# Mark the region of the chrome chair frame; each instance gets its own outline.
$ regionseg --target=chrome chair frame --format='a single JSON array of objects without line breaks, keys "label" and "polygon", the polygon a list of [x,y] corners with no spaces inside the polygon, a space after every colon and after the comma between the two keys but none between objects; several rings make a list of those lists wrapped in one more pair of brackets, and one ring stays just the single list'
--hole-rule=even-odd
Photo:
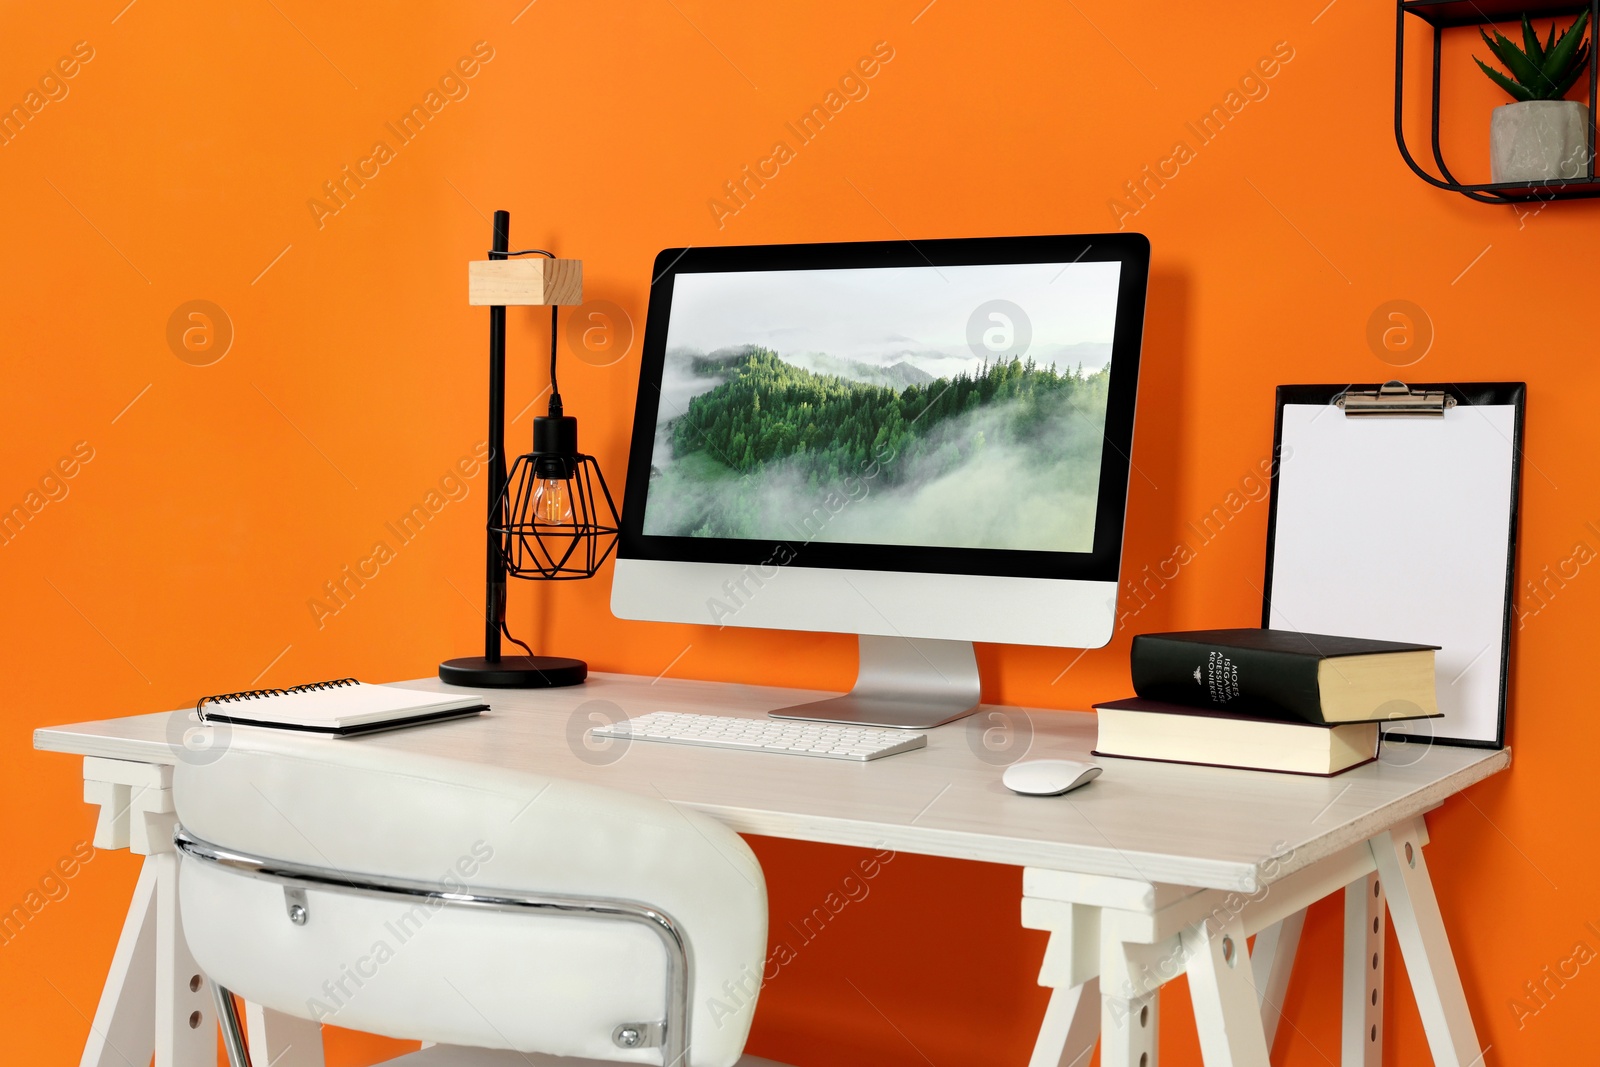
[{"label": "chrome chair frame", "polygon": [[[376,875],[357,875],[246,854],[199,839],[178,825],[173,832],[173,844],[187,859],[224,867],[232,871],[287,886],[308,887],[382,898],[402,897],[431,899],[446,905],[514,912],[536,911],[644,925],[658,936],[667,954],[666,1018],[658,1036],[665,1067],[685,1067],[689,1042],[689,995],[691,963],[688,942],[679,924],[662,909],[627,900],[502,890],[474,891],[447,888],[441,884]],[[231,993],[213,981],[225,1048],[232,1067],[252,1067]],[[613,1032],[613,1042],[626,1049],[658,1044],[642,1030],[655,1028],[646,1022],[643,1028],[622,1024]]]}]

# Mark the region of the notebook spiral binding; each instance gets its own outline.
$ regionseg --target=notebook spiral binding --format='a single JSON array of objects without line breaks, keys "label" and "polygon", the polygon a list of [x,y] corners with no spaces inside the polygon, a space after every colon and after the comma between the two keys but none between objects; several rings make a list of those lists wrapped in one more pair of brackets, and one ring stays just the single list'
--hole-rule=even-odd
[{"label": "notebook spiral binding", "polygon": [[302,684],[285,688],[268,688],[205,696],[196,703],[196,713],[202,722],[207,721],[206,708],[208,704],[231,703],[297,693],[318,691],[359,684],[357,678],[343,678]]}]

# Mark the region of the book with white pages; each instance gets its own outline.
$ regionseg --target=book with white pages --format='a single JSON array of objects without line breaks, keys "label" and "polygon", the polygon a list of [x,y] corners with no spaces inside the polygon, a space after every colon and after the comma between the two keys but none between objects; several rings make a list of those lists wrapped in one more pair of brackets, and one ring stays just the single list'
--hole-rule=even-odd
[{"label": "book with white pages", "polygon": [[295,730],[339,736],[349,736],[476,715],[488,708],[479,694],[451,695],[390,685],[369,684],[348,678],[277,689],[261,689],[204,697],[195,706],[200,721]]}]

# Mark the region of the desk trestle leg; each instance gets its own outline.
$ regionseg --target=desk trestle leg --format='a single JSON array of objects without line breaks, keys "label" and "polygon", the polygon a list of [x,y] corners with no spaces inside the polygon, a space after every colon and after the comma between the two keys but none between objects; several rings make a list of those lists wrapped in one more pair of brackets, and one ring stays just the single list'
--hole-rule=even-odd
[{"label": "desk trestle leg", "polygon": [[1099,977],[1100,911],[1095,907],[1055,900],[1024,897],[1022,912],[1024,926],[1051,932],[1038,981],[1053,991],[1050,1000],[1028,1067],[1087,1067],[1101,1030],[1101,981]]},{"label": "desk trestle leg", "polygon": [[1255,988],[1243,926],[1236,920],[1222,924],[1209,919],[1185,931],[1182,935],[1191,993],[1203,1059],[1207,1067],[1269,1067],[1269,1053],[1262,1024],[1261,1001]]},{"label": "desk trestle leg", "polygon": [[1381,1067],[1383,1039],[1384,931],[1385,905],[1380,877],[1375,872],[1349,884],[1344,891],[1344,937],[1342,1042],[1341,1067]]},{"label": "desk trestle leg", "polygon": [[1048,1008],[1028,1067],[1087,1067],[1099,1037],[1101,1002],[1098,978],[1092,978],[1078,986],[1053,988]]},{"label": "desk trestle leg", "polygon": [[213,997],[183,935],[177,896],[177,854],[173,851],[148,856],[145,862],[157,867],[155,982],[155,1067],[215,1067],[219,1035]]},{"label": "desk trestle leg", "polygon": [[1425,832],[1421,818],[1371,839],[1370,845],[1410,980],[1436,1067],[1478,1067],[1483,1057],[1422,851]]},{"label": "desk trestle leg", "polygon": [[1305,919],[1303,908],[1257,933],[1251,954],[1252,977],[1259,998],[1266,1043],[1269,1050],[1273,1047]]},{"label": "desk trestle leg", "polygon": [[171,797],[171,768],[88,756],[85,761],[85,799],[101,806],[94,840],[98,849],[128,848],[145,859],[81,1062],[81,1067],[124,1067],[154,1063],[155,1067],[216,1067],[218,1033],[213,998],[184,938],[177,896],[177,857],[170,840],[175,820]]},{"label": "desk trestle leg", "polygon": [[1100,1023],[1102,1040],[1100,1061],[1101,1067],[1156,1067],[1158,1060],[1159,1032],[1159,990],[1152,990],[1142,995],[1127,997],[1102,992]]},{"label": "desk trestle leg", "polygon": [[155,919],[156,869],[147,861],[141,871],[80,1063],[82,1067],[125,1067],[129,1064],[149,1064],[155,1049],[155,992],[154,988],[156,925]]}]

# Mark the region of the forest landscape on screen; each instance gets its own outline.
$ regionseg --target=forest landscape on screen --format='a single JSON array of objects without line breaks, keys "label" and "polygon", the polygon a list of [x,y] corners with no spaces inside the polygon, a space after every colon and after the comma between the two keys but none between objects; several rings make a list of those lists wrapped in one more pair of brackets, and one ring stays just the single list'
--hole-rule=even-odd
[{"label": "forest landscape on screen", "polygon": [[[679,273],[675,279],[643,528],[646,535],[965,548],[1089,552],[1092,548],[1121,264],[1087,262]],[[829,522],[807,521],[826,500]]]}]

